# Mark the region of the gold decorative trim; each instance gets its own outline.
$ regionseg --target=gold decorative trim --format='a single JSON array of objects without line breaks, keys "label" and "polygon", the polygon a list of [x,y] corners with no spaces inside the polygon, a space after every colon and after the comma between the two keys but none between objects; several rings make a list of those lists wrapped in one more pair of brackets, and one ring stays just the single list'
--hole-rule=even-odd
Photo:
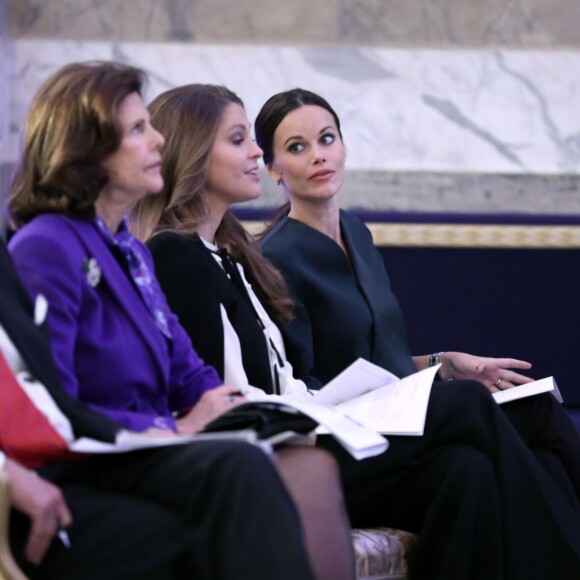
[{"label": "gold decorative trim", "polygon": [[[382,223],[370,222],[366,224],[372,232],[374,242],[378,246],[471,248],[509,248],[580,249],[580,226],[568,225],[561,226],[557,225],[492,225],[392,223]],[[265,223],[259,221],[243,222],[248,230],[254,234],[263,230]]]},{"label": "gold decorative trim", "polygon": [[563,248],[580,248],[580,226],[496,225],[436,224],[411,224],[399,223],[395,224],[371,223],[367,225],[372,233],[376,246],[414,246],[437,247],[492,248],[544,248],[548,249]]}]

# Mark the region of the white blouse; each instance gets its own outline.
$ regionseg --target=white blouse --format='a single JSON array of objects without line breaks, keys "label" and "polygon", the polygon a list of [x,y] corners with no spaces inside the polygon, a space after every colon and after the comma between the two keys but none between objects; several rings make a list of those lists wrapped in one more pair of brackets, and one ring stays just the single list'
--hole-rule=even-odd
[{"label": "white blouse", "polygon": [[[268,395],[261,389],[249,384],[247,376],[243,367],[242,353],[239,338],[233,326],[230,321],[224,306],[220,305],[224,335],[224,383],[238,387],[251,400],[275,399],[280,400],[309,400],[312,395],[303,381],[296,379],[293,375],[293,369],[286,356],[282,335],[279,329],[269,316],[247,280],[242,265],[236,262],[237,267],[255,309],[262,322],[266,343],[268,348],[273,385],[278,380],[281,395]],[[200,237],[203,243],[211,252],[217,263],[223,268],[221,257],[216,253],[220,248]]]}]

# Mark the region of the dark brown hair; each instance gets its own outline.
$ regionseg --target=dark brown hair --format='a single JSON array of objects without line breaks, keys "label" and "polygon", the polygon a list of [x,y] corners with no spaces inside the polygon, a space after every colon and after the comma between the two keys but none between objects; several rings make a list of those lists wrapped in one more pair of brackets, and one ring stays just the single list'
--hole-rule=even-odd
[{"label": "dark brown hair", "polygon": [[[206,183],[210,157],[216,134],[226,107],[232,104],[244,105],[237,95],[225,87],[205,84],[191,84],[169,90],[155,98],[149,106],[152,125],[167,138],[162,153],[162,173],[164,185],[161,193],[141,199],[129,216],[132,233],[144,241],[161,232],[172,232],[187,236],[195,235],[199,227],[209,217],[209,206],[206,196]],[[272,315],[280,322],[287,322],[291,320],[293,306],[283,279],[276,269],[262,256],[254,239],[231,212],[227,210],[216,232],[216,244],[226,248],[243,266],[257,295]]]},{"label": "dark brown hair", "polygon": [[141,94],[145,78],[145,72],[131,66],[112,62],[94,61],[66,65],[51,75],[38,90],[30,108],[25,128],[23,147],[17,171],[12,183],[9,205],[13,226],[20,227],[39,214],[47,212],[61,212],[92,215],[95,201],[108,179],[101,162],[117,150],[123,137],[118,118],[119,105],[125,97],[134,92]]}]

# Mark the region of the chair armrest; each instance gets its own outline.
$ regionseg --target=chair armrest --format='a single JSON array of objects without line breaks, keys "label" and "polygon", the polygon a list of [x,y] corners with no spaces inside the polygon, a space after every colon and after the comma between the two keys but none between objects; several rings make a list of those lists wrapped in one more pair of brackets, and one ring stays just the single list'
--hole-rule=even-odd
[{"label": "chair armrest", "polygon": [[16,563],[11,553],[8,535],[8,531],[10,512],[10,481],[8,475],[5,470],[0,469],[0,578],[7,580],[26,580],[26,578]]}]

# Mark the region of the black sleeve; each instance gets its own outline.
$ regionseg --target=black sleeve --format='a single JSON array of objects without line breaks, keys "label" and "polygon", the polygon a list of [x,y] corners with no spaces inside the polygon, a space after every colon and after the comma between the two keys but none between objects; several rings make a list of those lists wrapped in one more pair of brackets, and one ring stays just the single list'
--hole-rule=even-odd
[{"label": "black sleeve", "polygon": [[223,381],[224,375],[224,331],[222,321],[216,271],[220,267],[199,240],[191,239],[178,234],[164,233],[154,237],[147,243],[154,260],[156,275],[171,309],[178,317],[181,324],[189,336],[196,351],[204,362],[214,367]]}]

